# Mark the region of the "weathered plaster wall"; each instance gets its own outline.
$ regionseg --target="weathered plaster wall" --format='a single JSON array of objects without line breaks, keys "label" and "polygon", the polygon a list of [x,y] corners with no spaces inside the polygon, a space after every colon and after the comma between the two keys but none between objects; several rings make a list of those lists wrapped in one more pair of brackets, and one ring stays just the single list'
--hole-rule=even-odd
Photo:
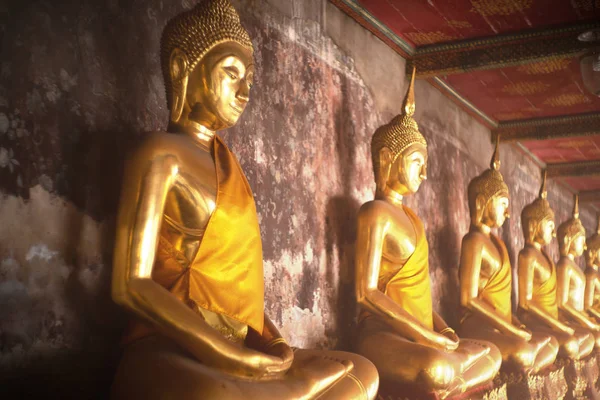
[{"label": "weathered plaster wall", "polygon": [[[124,0],[42,1],[9,0],[0,4],[0,250],[0,361],[6,389],[16,387],[34,394],[49,391],[58,397],[104,397],[118,353],[117,343],[124,316],[109,300],[112,243],[123,155],[148,131],[165,128],[167,115],[158,57],[159,34],[168,19],[195,1]],[[294,346],[349,348],[355,308],[352,295],[355,216],[359,205],[372,198],[373,184],[369,146],[371,133],[398,112],[406,87],[403,59],[325,0],[233,0],[255,44],[257,73],[251,101],[239,125],[223,134],[240,159],[254,191],[260,218],[264,250],[267,311]],[[469,225],[466,192],[467,182],[487,167],[492,149],[487,131],[426,82],[416,82],[417,119],[429,143],[429,179],[408,203],[424,219],[431,251],[431,274],[435,307],[454,324],[458,293],[457,270],[460,242]],[[502,145],[502,171],[513,193],[512,218],[501,232],[514,262],[523,242],[519,221],[521,208],[536,197],[540,171],[518,148]],[[549,198],[561,221],[570,213],[571,197],[551,182]],[[587,228],[593,228],[592,213],[582,212]]]}]

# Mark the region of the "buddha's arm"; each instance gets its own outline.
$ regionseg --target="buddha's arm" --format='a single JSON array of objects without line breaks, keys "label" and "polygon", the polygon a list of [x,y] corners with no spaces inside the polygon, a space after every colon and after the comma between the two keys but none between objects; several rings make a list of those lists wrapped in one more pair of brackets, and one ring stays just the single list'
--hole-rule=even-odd
[{"label": "buddha's arm", "polygon": [[453,341],[458,342],[460,339],[453,329],[449,327],[445,320],[434,310],[432,312],[433,322],[433,326],[435,331],[447,337]]},{"label": "buddha's arm", "polygon": [[358,222],[358,234],[356,248],[356,294],[357,302],[368,311],[381,318],[391,325],[401,334],[417,342],[443,349],[453,350],[459,345],[446,337],[431,330],[424,326],[416,319],[402,308],[386,295],[379,290],[377,286],[384,239],[392,227],[389,221],[372,208],[364,208],[359,211]]},{"label": "buddha's arm", "polygon": [[264,316],[264,325],[262,334],[260,334],[250,327],[249,328],[245,343],[249,347],[268,354],[281,358],[288,367],[292,364],[294,357],[293,351],[287,343],[273,323],[265,313]]},{"label": "buddha's arm", "polygon": [[596,289],[596,284],[597,278],[596,280],[595,274],[586,273],[586,285],[584,295],[584,309],[588,310],[592,307],[594,298],[594,293]]},{"label": "buddha's arm", "polygon": [[[576,280],[577,278],[571,266],[566,263],[562,263],[557,269],[558,279],[557,302],[560,309],[581,325],[587,328],[594,330],[600,329],[599,325],[593,322],[583,313],[573,307],[569,300],[569,290],[571,283],[571,279]],[[584,282],[578,282],[581,284]]]},{"label": "buddha's arm", "polygon": [[[599,312],[594,308],[595,294],[596,292],[597,294],[600,289],[600,278],[599,280],[595,273],[592,277],[591,289],[591,293],[589,294],[591,297],[589,301],[589,306],[590,307],[586,306],[587,311],[595,317],[599,319],[600,319],[600,312]],[[586,285],[586,289],[587,291],[587,287]]]},{"label": "buddha's arm", "polygon": [[521,252],[518,259],[518,274],[519,282],[518,286],[519,300],[519,307],[535,316],[542,321],[552,329],[569,335],[574,335],[574,330],[565,324],[554,318],[536,305],[533,301],[533,294],[534,274],[535,268],[531,257],[525,255]]},{"label": "buddha's arm", "polygon": [[153,324],[159,331],[177,342],[204,363],[237,374],[249,376],[267,376],[271,373],[266,366],[281,364],[281,360],[261,353],[251,351],[229,341],[222,335],[211,327],[187,306],[161,286],[152,280],[152,271],[166,196],[178,172],[177,158],[173,155],[159,155],[147,154],[142,151],[128,165],[125,176],[119,211],[112,288],[113,300]]},{"label": "buddha's arm", "polygon": [[475,237],[467,235],[464,239],[462,245],[459,273],[461,298],[461,305],[482,318],[486,321],[493,327],[505,334],[523,338],[528,341],[532,335],[528,332],[515,326],[510,322],[505,320],[496,313],[493,307],[483,300],[478,297],[480,272],[482,261],[483,244]]}]

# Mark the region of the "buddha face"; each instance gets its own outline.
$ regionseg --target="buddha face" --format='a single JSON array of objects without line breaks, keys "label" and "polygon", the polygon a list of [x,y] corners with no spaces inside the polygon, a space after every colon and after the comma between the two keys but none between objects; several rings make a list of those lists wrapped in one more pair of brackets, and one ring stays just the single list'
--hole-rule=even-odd
[{"label": "buddha face", "polygon": [[542,245],[546,245],[550,244],[552,240],[555,236],[555,223],[553,219],[549,218],[544,218],[540,223],[538,231],[536,237],[536,241]]},{"label": "buddha face", "polygon": [[410,146],[399,155],[391,166],[390,173],[387,185],[393,190],[401,194],[411,194],[417,192],[421,184],[427,177],[427,163],[428,157],[426,147],[421,144],[417,143]]},{"label": "buddha face", "polygon": [[509,201],[508,197],[503,195],[493,196],[488,203],[483,217],[482,222],[486,225],[490,227],[501,227],[504,223],[506,219],[510,217],[509,210]]},{"label": "buddha face", "polygon": [[586,239],[584,234],[579,234],[573,239],[571,247],[571,253],[576,257],[577,257],[581,256],[584,252],[586,248]]},{"label": "buddha face", "polygon": [[248,49],[234,42],[226,42],[211,49],[189,74],[187,78],[187,86],[185,90],[185,102],[183,111],[184,117],[187,111],[187,118],[213,130],[225,129],[235,125],[243,112],[249,100],[249,93],[253,83],[254,71],[252,52]]}]

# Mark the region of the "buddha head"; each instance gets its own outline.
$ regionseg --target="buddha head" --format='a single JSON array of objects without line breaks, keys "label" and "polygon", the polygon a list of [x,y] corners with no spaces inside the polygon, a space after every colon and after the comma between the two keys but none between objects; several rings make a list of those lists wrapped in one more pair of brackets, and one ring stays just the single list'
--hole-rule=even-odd
[{"label": "buddha head", "polygon": [[550,243],[555,235],[555,230],[554,213],[547,200],[546,179],[546,171],[544,170],[542,174],[542,182],[538,198],[533,202],[524,208],[521,215],[522,227],[526,243],[532,244],[537,243],[541,245],[546,245]]},{"label": "buddha head", "polygon": [[480,175],[476,177],[469,183],[468,190],[468,197],[469,207],[472,224],[476,226],[486,225],[491,228],[501,227],[506,219],[510,217],[509,210],[509,202],[510,198],[508,188],[503,179],[502,175],[499,171],[500,166],[499,153],[499,136],[497,136],[495,150],[490,164],[490,168],[486,170]]},{"label": "buddha head", "polygon": [[415,70],[413,70],[409,88],[403,103],[403,113],[396,116],[389,123],[378,128],[372,137],[371,148],[373,166],[378,194],[382,194],[388,188],[402,195],[415,193],[419,188],[422,181],[426,179],[427,167],[427,142],[419,130],[417,123],[413,118],[415,110],[414,93],[414,86]]},{"label": "buddha head", "polygon": [[585,252],[586,261],[586,265],[591,266],[598,266],[600,263],[600,214],[598,217],[598,223],[597,228],[595,233],[587,239],[586,245],[587,249]]},{"label": "buddha head", "polygon": [[202,0],[193,8],[176,16],[167,23],[161,38],[161,62],[165,83],[167,102],[170,113],[169,130],[177,130],[191,121],[213,130],[224,129],[235,125],[247,105],[254,75],[253,56],[253,47],[247,32],[240,23],[239,16],[228,0]]},{"label": "buddha head", "polygon": [[562,223],[557,230],[557,235],[559,243],[559,248],[561,256],[566,256],[571,255],[575,257],[578,257],[582,255],[586,247],[585,229],[579,217],[579,200],[577,195],[575,195],[573,213],[572,218]]}]

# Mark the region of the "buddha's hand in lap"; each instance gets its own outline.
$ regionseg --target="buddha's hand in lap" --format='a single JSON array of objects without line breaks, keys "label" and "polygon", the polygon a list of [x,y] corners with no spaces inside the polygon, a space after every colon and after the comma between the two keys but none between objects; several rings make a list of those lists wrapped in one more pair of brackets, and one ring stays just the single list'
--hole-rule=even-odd
[{"label": "buddha's hand in lap", "polygon": [[304,353],[304,354],[296,358],[286,377],[298,381],[304,382],[304,386],[311,395],[307,398],[313,398],[335,384],[349,373],[354,368],[354,364],[349,360],[340,359],[326,355]]},{"label": "buddha's hand in lap", "polygon": [[276,344],[267,348],[266,354],[280,358],[283,362],[283,364],[287,366],[286,369],[292,365],[294,358],[294,353],[291,347],[287,343],[283,342],[280,342]]},{"label": "buddha's hand in lap", "polygon": [[293,353],[291,358],[287,355],[285,359],[279,356],[260,352],[252,349],[245,348],[242,352],[244,353],[240,358],[244,376],[261,380],[268,380],[281,379],[286,373],[290,367],[293,361]]},{"label": "buddha's hand in lap", "polygon": [[424,335],[416,340],[417,343],[449,352],[451,352],[457,349],[459,345],[458,337],[455,338],[458,340],[454,340],[451,338],[439,333],[431,331],[426,335]]}]

